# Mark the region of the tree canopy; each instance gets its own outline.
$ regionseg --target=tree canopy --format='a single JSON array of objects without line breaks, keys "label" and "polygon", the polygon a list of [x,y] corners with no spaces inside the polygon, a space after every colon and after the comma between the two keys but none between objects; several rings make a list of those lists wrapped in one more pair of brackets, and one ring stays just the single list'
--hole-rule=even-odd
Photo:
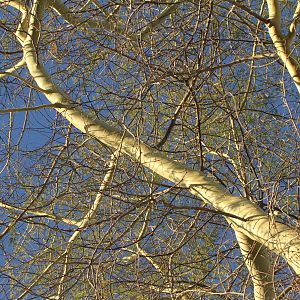
[{"label": "tree canopy", "polygon": [[1,213],[0,234],[0,299],[295,299],[299,293],[300,253],[299,95],[300,91],[299,36],[296,31],[300,16],[300,2],[267,0],[242,2],[227,0],[174,1],[28,0],[0,0],[1,60],[0,85],[0,209]]}]

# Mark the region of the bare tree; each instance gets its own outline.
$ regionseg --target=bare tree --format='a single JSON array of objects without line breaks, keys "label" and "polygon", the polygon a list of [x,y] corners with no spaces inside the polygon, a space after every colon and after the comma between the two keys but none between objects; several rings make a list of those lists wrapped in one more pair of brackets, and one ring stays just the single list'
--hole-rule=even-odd
[{"label": "bare tree", "polygon": [[300,2],[280,4],[276,1],[251,1],[246,5],[233,1],[96,1],[58,1],[33,0],[29,2],[1,0],[2,60],[1,83],[2,147],[1,154],[1,210],[4,217],[0,234],[3,255],[2,284],[2,298],[13,299],[131,299],[294,299],[299,291],[300,253],[299,226],[300,199],[299,186],[299,86],[298,37],[296,33],[300,11]]}]

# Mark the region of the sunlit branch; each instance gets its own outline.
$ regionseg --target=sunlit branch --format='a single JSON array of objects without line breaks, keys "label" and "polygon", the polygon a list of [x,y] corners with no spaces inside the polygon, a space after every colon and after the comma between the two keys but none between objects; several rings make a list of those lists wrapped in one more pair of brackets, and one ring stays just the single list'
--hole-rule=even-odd
[{"label": "sunlit branch", "polygon": [[[48,92],[46,91],[48,90],[44,90],[40,88],[39,87],[34,85],[30,82],[18,75],[13,73],[7,72],[0,72],[0,76],[4,76],[3,77],[7,76],[11,76],[16,78],[21,81],[27,85],[31,88],[43,93]],[[14,67],[13,69],[15,70],[16,68]],[[22,60],[22,64],[23,66],[23,62]],[[51,91],[47,91],[49,92],[51,92]]]},{"label": "sunlit branch", "polygon": [[235,6],[245,11],[250,15],[257,19],[266,24],[268,24],[268,19],[266,19],[259,14],[258,14],[245,5],[244,6],[241,2],[230,0],[226,0],[226,2],[230,3]]},{"label": "sunlit branch", "polygon": [[113,154],[112,154],[110,162],[108,168],[108,170],[102,182],[98,193],[92,206],[89,211],[88,211],[80,222],[78,227],[67,242],[67,246],[65,252],[65,260],[63,272],[58,288],[57,294],[57,298],[60,299],[63,291],[63,285],[67,273],[68,265],[68,260],[72,247],[72,246],[82,231],[86,229],[88,224],[96,213],[101,202],[104,196],[104,192],[107,188],[111,181],[114,173],[118,157],[119,157],[120,149]]},{"label": "sunlit branch", "polygon": [[96,21],[91,19],[87,19],[78,17],[75,17],[75,13],[70,10],[67,7],[62,1],[58,0],[52,0],[49,4],[60,16],[64,18],[64,20],[70,24],[75,27],[91,29],[105,29],[109,31],[115,31],[122,34],[124,31],[123,27],[119,24],[108,19],[103,21]]},{"label": "sunlit branch", "polygon": [[[281,13],[278,1],[276,0],[267,0],[268,7],[269,13],[269,21],[268,28],[270,36],[277,51],[277,53],[287,69],[291,77],[294,82],[299,93],[300,93],[300,69],[299,64],[287,47],[286,42],[282,35],[281,30]],[[297,4],[298,11],[299,9]]]},{"label": "sunlit branch", "polygon": [[177,107],[177,108],[174,114],[171,119],[170,123],[163,137],[159,143],[155,146],[157,149],[161,149],[169,137],[173,128],[175,125],[179,114],[184,104],[186,103],[190,96],[192,92],[190,88],[189,87],[187,91],[185,94]]},{"label": "sunlit branch", "polygon": [[[42,14],[37,7],[41,2],[35,1],[30,19],[29,30],[25,31],[27,39],[20,42],[24,45],[24,52],[28,68],[32,76],[36,80],[41,92],[54,104],[59,103],[55,108],[75,126],[83,132],[94,137],[110,147],[115,148],[121,145],[122,151],[138,162],[156,172],[168,180],[189,191],[214,207],[221,214],[228,214],[227,219],[237,232],[239,243],[244,240],[245,247],[251,251],[243,251],[246,257],[255,252],[258,255],[263,255],[264,248],[262,243],[278,254],[283,255],[295,270],[299,274],[299,250],[298,235],[293,230],[269,217],[257,207],[246,199],[231,195],[210,178],[205,176],[204,173],[195,171],[174,160],[168,158],[162,153],[146,145],[137,138],[129,134],[123,133],[95,117],[87,114],[84,110],[74,106],[71,97],[52,82],[50,76],[43,67],[37,56],[40,26],[42,19]],[[65,268],[63,272],[63,278],[66,278],[69,253],[61,255],[59,259],[65,257]],[[262,267],[268,269],[266,259],[261,261]],[[60,286],[61,290],[59,294],[63,294],[64,279],[62,279]],[[149,22],[149,33],[155,29]],[[241,63],[241,60],[235,61],[226,65]],[[161,24],[165,17],[163,15],[157,25]],[[257,247],[251,253],[254,242]],[[252,263],[248,264],[249,258],[245,263],[251,268]],[[213,66],[212,68],[221,68],[225,66]],[[52,267],[47,267],[45,273]],[[265,294],[263,290],[259,295]],[[240,215],[241,219],[235,218]]]},{"label": "sunlit branch", "polygon": [[117,153],[114,153],[110,162],[108,171],[103,180],[98,193],[94,202],[91,208],[83,218],[82,220],[77,222],[78,227],[71,237],[67,243],[67,247],[65,251],[60,255],[51,263],[47,265],[47,266],[41,273],[26,289],[17,299],[18,300],[23,299],[31,290],[51,268],[64,258],[65,260],[63,272],[58,288],[58,298],[63,291],[63,282],[64,282],[67,270],[67,265],[68,259],[72,246],[76,239],[82,231],[86,229],[87,225],[95,214],[100,203],[104,195],[104,191],[107,187],[111,181],[115,169],[115,165],[118,157]]},{"label": "sunlit branch", "polygon": [[[252,85],[253,78],[254,72],[255,60],[252,60],[250,64],[250,69],[248,81],[244,96],[244,97],[240,104],[239,103],[239,108],[242,109],[247,106],[247,101],[249,92]],[[252,54],[254,57],[256,54],[257,49],[259,38],[258,40],[258,35],[259,29],[261,25],[261,21],[259,19],[257,22],[256,29],[256,33],[255,31],[256,37],[256,41],[253,43]],[[260,12],[260,16],[263,12],[263,10],[265,6],[265,0],[264,0],[261,5]]]},{"label": "sunlit branch", "polygon": [[275,299],[274,286],[274,282],[272,274],[272,261],[270,255],[267,250],[264,246],[250,239],[245,235],[236,229],[235,232],[236,236],[239,243],[240,249],[254,285],[254,296],[256,300],[271,300]]},{"label": "sunlit branch", "polygon": [[11,211],[20,212],[24,212],[27,214],[33,215],[33,216],[41,218],[45,218],[56,221],[62,222],[69,225],[75,226],[79,226],[80,224],[80,222],[56,215],[41,211],[33,209],[24,208],[24,209],[3,203],[5,202],[3,201],[0,202],[0,207]]},{"label": "sunlit branch", "polygon": [[141,32],[136,34],[135,38],[141,40],[141,41],[145,40],[152,31],[159,25],[169,16],[173,13],[174,13],[180,4],[180,1],[176,0],[174,3],[168,6],[159,14],[151,21],[147,24],[145,28],[141,30]]},{"label": "sunlit branch", "polygon": [[25,1],[17,0],[0,0],[0,3],[2,3],[6,5],[8,5],[20,11],[22,15],[21,20],[18,26],[16,33],[16,35],[20,43],[22,44],[22,43],[26,37],[28,32],[28,28],[29,14],[30,8],[23,2]]},{"label": "sunlit branch", "polygon": [[149,219],[151,212],[151,206],[149,206],[145,214],[143,224],[139,234],[137,240],[136,246],[138,254],[140,254],[145,257],[148,261],[157,271],[163,278],[164,276],[163,271],[162,271],[160,266],[154,261],[152,257],[150,257],[146,251],[140,246],[140,241],[145,234],[149,224]]},{"label": "sunlit branch", "polygon": [[[16,76],[20,77],[17,75],[14,75],[13,72],[19,69],[26,64],[26,63],[25,59],[23,59],[20,61],[14,66],[8,69],[4,72],[0,72],[0,79],[3,78],[7,76],[11,76],[18,77]],[[22,80],[20,78],[18,79]]]},{"label": "sunlit branch", "polygon": [[[248,220],[247,222],[240,221],[232,218],[228,218],[229,223],[233,225],[240,230],[250,238],[263,244],[280,255],[283,255],[296,272],[300,273],[299,253],[300,243],[299,245],[298,235],[294,230],[279,222],[270,220],[268,216],[256,205],[244,198],[232,195],[219,184],[210,178],[206,177],[202,172],[193,170],[182,164],[167,157],[162,153],[151,148],[129,134],[124,134],[119,131],[98,118],[92,118],[82,110],[76,109],[64,109],[58,108],[57,110],[79,129],[84,132],[93,136],[112,148],[116,148],[122,143],[122,152],[129,155],[146,167],[151,169],[158,174],[173,182],[187,189],[192,193],[222,212],[232,213]],[[31,17],[29,33],[24,44],[24,53],[29,71],[39,86],[43,89],[48,89],[52,92],[44,95],[52,102],[69,105],[72,101],[69,96],[54,84],[49,76],[37,60],[34,44],[37,42],[39,26],[42,15],[37,18]]]},{"label": "sunlit branch", "polygon": [[[266,59],[272,58],[276,57],[276,53],[275,55],[271,53],[267,53],[263,54],[257,54],[250,56],[234,60],[234,61],[228,63],[213,65],[204,68],[200,68],[197,70],[193,71],[188,75],[192,76],[196,76],[202,73],[206,72],[210,72],[225,68],[231,67],[235,65],[240,64],[247,62],[251,62],[255,60]],[[186,74],[184,73],[176,73],[176,76],[181,75],[181,76]]]},{"label": "sunlit branch", "polygon": [[0,114],[4,114],[11,113],[21,112],[34,111],[47,108],[64,108],[65,106],[59,103],[55,104],[47,104],[31,107],[12,108],[6,109],[0,109]]},{"label": "sunlit branch", "polygon": [[297,4],[293,18],[293,20],[290,25],[289,30],[289,32],[286,38],[287,49],[288,48],[289,50],[295,38],[296,34],[296,29],[299,23],[300,17],[300,1],[298,0]]}]

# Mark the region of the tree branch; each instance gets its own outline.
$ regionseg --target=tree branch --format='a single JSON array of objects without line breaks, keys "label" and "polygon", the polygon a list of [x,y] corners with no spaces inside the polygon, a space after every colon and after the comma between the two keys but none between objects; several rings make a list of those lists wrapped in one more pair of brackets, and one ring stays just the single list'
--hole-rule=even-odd
[{"label": "tree branch", "polygon": [[115,31],[119,33],[124,33],[124,29],[123,28],[119,23],[113,22],[111,20],[107,19],[103,21],[97,21],[90,19],[86,19],[78,17],[75,17],[73,12],[67,8],[67,7],[62,1],[58,0],[52,0],[49,4],[64,20],[70,24],[75,27],[93,29],[101,29],[101,28],[105,29],[109,31]]},{"label": "tree branch", "polygon": [[66,249],[64,253],[65,260],[63,273],[58,287],[57,296],[60,300],[63,292],[63,283],[64,283],[68,268],[68,261],[70,252],[75,241],[81,232],[86,229],[88,224],[96,213],[101,202],[104,196],[104,192],[107,188],[111,181],[114,173],[117,162],[118,156],[119,158],[120,149],[112,154],[107,173],[106,174],[103,180],[98,193],[92,206],[79,223],[79,225],[75,232],[72,235],[68,241]]},{"label": "tree branch", "polygon": [[[282,36],[281,29],[281,13],[278,1],[276,0],[267,0],[269,15],[270,24],[268,26],[269,34],[277,51],[278,55],[284,64],[293,80],[300,95],[300,69],[299,64],[296,60],[292,55],[290,50],[288,49],[287,44],[285,40]],[[300,10],[300,9],[297,5],[297,9]]]},{"label": "tree branch", "polygon": [[[95,119],[91,117],[85,112],[77,108],[73,108],[67,109],[57,108],[57,110],[75,126],[80,130],[98,139],[109,147],[117,148],[122,144],[122,152],[127,154],[144,166],[152,170],[161,176],[188,190],[193,194],[215,207],[216,209],[226,213],[231,213],[248,220],[247,222],[242,221],[232,218],[227,218],[228,222],[247,236],[254,241],[259,242],[278,254],[284,256],[287,261],[294,269],[296,273],[300,274],[300,247],[299,236],[294,230],[283,224],[268,217],[259,207],[243,197],[233,196],[218,183],[206,176],[203,172],[194,170],[182,164],[167,157],[161,152],[155,150],[129,134],[123,133],[99,119]],[[51,103],[61,103],[67,106],[73,103],[71,98],[53,83],[50,77],[37,59],[35,44],[39,35],[39,27],[41,15],[37,18],[32,14],[30,21],[29,33],[24,43],[24,54],[27,64],[30,73],[37,83],[39,87],[45,90],[51,90],[51,93],[44,93]]]},{"label": "tree branch", "polygon": [[245,11],[252,16],[266,24],[269,24],[269,20],[265,18],[253,11],[248,7],[239,2],[231,0],[226,0],[226,2],[230,3],[235,6]]},{"label": "tree branch", "polygon": [[275,299],[274,285],[273,283],[274,281],[272,275],[272,260],[270,255],[265,247],[259,243],[255,242],[244,234],[239,230],[235,230],[236,237],[238,241],[240,248],[242,254],[246,265],[248,269],[253,283],[254,289],[254,296],[255,300],[271,300]]},{"label": "tree branch", "polygon": [[26,107],[16,108],[2,109],[0,110],[0,114],[13,113],[18,112],[22,112],[33,111],[46,108],[67,108],[66,106],[60,103],[56,103],[52,104],[46,104],[33,107]]},{"label": "tree branch", "polygon": [[13,75],[15,74],[11,73],[17,70],[26,64],[26,62],[24,58],[20,61],[14,66],[8,69],[4,72],[0,72],[0,79],[5,77],[7,76],[11,76],[20,77],[17,75]]},{"label": "tree branch", "polygon": [[5,209],[17,212],[24,212],[27,214],[31,214],[37,217],[43,218],[47,218],[56,221],[60,221],[65,223],[69,225],[78,226],[79,226],[80,223],[78,221],[72,220],[71,219],[48,213],[41,211],[33,210],[35,209],[21,208],[17,207],[3,203],[3,201],[0,202],[0,207]]},{"label": "tree branch", "polygon": [[293,18],[293,20],[290,25],[289,30],[289,32],[286,38],[286,43],[288,48],[290,48],[293,42],[296,35],[296,29],[298,25],[300,18],[300,1],[298,0],[297,4]]}]

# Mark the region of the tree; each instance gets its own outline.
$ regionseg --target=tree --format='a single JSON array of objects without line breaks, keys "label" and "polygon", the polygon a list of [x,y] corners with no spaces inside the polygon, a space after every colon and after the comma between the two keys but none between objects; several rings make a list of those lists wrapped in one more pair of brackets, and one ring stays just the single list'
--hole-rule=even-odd
[{"label": "tree", "polygon": [[86,1],[37,1],[2,0],[3,62],[6,71],[1,73],[2,114],[7,114],[3,121],[2,184],[1,207],[5,216],[1,235],[3,252],[3,297],[16,299],[40,297],[51,299],[75,298],[118,299],[222,299],[253,298],[258,299],[293,298],[299,290],[297,278],[300,271],[298,146],[299,142],[298,117],[299,70],[296,29],[299,19],[300,3],[284,3],[280,6],[277,1],[249,2],[247,6],[235,1],[175,1],[171,3],[158,1]]}]

